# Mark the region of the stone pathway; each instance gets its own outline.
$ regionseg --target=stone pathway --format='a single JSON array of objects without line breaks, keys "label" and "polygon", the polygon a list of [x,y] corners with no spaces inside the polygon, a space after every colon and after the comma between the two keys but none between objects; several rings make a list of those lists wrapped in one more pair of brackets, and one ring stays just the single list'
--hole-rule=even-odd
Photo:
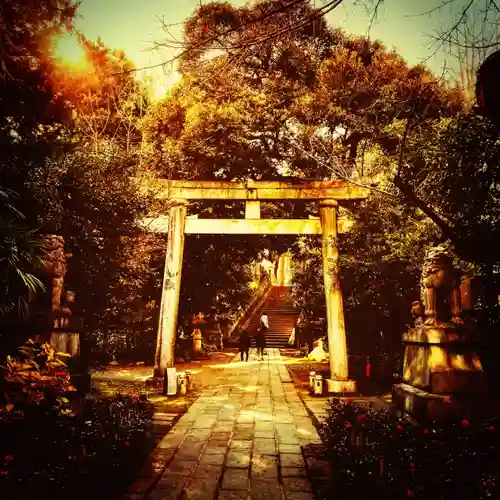
[{"label": "stone pathway", "polygon": [[210,500],[217,499],[226,500],[251,499],[312,500],[323,497],[320,491],[331,472],[328,463],[313,457],[306,446],[322,443],[304,405],[298,395],[277,349],[268,349],[264,362],[257,360],[253,348],[248,363],[239,362],[239,356],[221,370],[216,386],[205,389],[172,429],[160,442],[149,463],[141,473],[125,498],[132,500],[172,500],[183,499]]}]

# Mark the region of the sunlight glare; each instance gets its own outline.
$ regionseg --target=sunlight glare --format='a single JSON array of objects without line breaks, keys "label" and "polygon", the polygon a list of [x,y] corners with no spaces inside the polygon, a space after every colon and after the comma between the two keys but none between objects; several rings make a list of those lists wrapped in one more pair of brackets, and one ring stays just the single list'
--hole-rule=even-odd
[{"label": "sunlight glare", "polygon": [[76,36],[69,33],[68,34],[60,35],[53,37],[52,42],[52,57],[58,64],[72,70],[80,70],[88,66],[88,61],[85,50],[81,43]]}]

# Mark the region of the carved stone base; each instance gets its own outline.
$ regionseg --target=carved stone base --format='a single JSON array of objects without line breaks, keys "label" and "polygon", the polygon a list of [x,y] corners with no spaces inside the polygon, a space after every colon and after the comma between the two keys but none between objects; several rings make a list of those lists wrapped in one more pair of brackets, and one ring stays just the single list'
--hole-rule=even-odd
[{"label": "carved stone base", "polygon": [[178,391],[178,379],[176,369],[175,367],[166,368],[166,372],[165,376],[161,376],[158,369],[155,369],[154,376],[146,380],[146,388],[154,390],[160,390],[163,394],[170,395],[176,395]]},{"label": "carved stone base", "polygon": [[356,393],[356,381],[351,379],[340,380],[338,379],[326,379],[327,387],[327,392],[330,393],[340,394],[341,393]]},{"label": "carved stone base", "polygon": [[423,326],[418,328],[413,328],[403,336],[405,350],[403,372],[403,381],[409,385],[435,394],[466,393],[486,392],[486,383],[480,360],[471,342],[472,332],[466,328],[450,326],[440,327]]},{"label": "carved stone base", "polygon": [[431,393],[414,387],[407,384],[402,383],[393,385],[392,397],[395,408],[409,415],[419,422],[432,421],[441,421],[451,419],[464,418],[468,419],[475,415],[480,415],[491,410],[491,406],[486,398],[465,396],[449,396],[442,394]]},{"label": "carved stone base", "polygon": [[50,337],[50,343],[54,349],[58,352],[62,352],[67,353],[74,357],[79,355],[80,351],[80,335],[77,333],[53,332]]},{"label": "carved stone base", "polygon": [[163,392],[165,381],[164,377],[159,377],[153,376],[153,377],[146,379],[145,384],[147,389]]}]

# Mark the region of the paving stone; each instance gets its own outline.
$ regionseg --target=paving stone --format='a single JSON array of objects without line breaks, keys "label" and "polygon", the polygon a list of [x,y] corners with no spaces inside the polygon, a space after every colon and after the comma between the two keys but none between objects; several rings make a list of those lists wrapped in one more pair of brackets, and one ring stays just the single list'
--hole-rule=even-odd
[{"label": "paving stone", "polygon": [[181,496],[181,500],[213,500],[218,486],[218,479],[193,478],[185,488]]},{"label": "paving stone", "polygon": [[196,467],[197,463],[196,461],[189,461],[182,459],[174,459],[169,465],[165,472],[165,473],[170,475],[173,474],[188,476],[192,475]]},{"label": "paving stone", "polygon": [[251,450],[249,449],[251,449],[253,445],[253,441],[251,440],[241,440],[233,439],[229,445],[231,449]]},{"label": "paving stone", "polygon": [[175,500],[180,497],[182,491],[190,478],[184,476],[164,474],[155,488],[148,496],[148,500]]},{"label": "paving stone", "polygon": [[330,465],[327,461],[314,458],[308,458],[306,459],[309,472],[310,476],[325,477],[331,477],[332,471]]},{"label": "paving stone", "polygon": [[312,491],[311,485],[308,479],[304,478],[300,478],[284,477],[283,480],[283,486],[285,491],[298,492],[308,492]]},{"label": "paving stone", "polygon": [[182,460],[180,459],[188,460],[192,460],[197,461],[202,451],[205,446],[205,442],[201,442],[197,443],[189,444],[184,444],[180,447],[175,455],[175,460]]},{"label": "paving stone", "polygon": [[168,463],[173,457],[175,453],[176,449],[160,449],[156,448],[152,453],[148,460],[148,462],[145,466],[145,470],[148,468],[153,471],[160,471],[164,469]]},{"label": "paving stone", "polygon": [[287,454],[283,453],[285,454],[280,454],[280,463],[281,467],[305,467],[304,459],[302,455],[300,454]]},{"label": "paving stone", "polygon": [[161,449],[174,449],[180,446],[184,438],[184,436],[172,436],[168,434],[163,438],[161,439],[156,448]]},{"label": "paving stone", "polygon": [[293,424],[294,422],[294,420],[291,414],[287,413],[285,414],[275,414],[274,416],[274,420],[281,423],[286,424]]},{"label": "paving stone", "polygon": [[193,424],[193,429],[209,429],[213,428],[215,424],[215,420],[209,420],[205,418],[198,418]]},{"label": "paving stone", "polygon": [[237,428],[236,426],[233,432],[233,439],[240,440],[248,440],[253,438],[254,436],[254,431],[253,427]]},{"label": "paving stone", "polygon": [[205,441],[209,439],[212,432],[212,430],[210,429],[195,429],[186,434],[186,436],[184,442],[196,442]]},{"label": "paving stone", "polygon": [[213,432],[232,432],[235,425],[231,422],[223,421],[217,421],[213,429]]},{"label": "paving stone", "polygon": [[290,444],[280,443],[279,442],[278,447],[280,454],[283,453],[300,454],[301,452],[301,448],[300,446],[295,444]]},{"label": "paving stone", "polygon": [[270,439],[274,439],[275,435],[274,430],[255,430],[255,438],[260,439],[258,438]]},{"label": "paving stone", "polygon": [[226,469],[224,472],[221,489],[228,490],[248,490],[249,486],[248,469]]},{"label": "paving stone", "polygon": [[285,492],[285,496],[286,500],[315,500],[315,496],[311,493],[305,492]]},{"label": "paving stone", "polygon": [[281,467],[280,471],[283,478],[288,477],[305,477],[307,476],[307,472],[305,468],[303,467]]},{"label": "paving stone", "polygon": [[226,445],[219,445],[221,444],[214,445],[209,442],[208,446],[202,451],[206,454],[214,454],[218,455],[220,454],[225,455],[228,450],[228,446]]},{"label": "paving stone", "polygon": [[206,478],[219,479],[222,474],[222,465],[198,465],[195,470],[193,477]]},{"label": "paving stone", "polygon": [[278,468],[277,457],[266,455],[253,455],[252,460],[251,477],[274,478],[278,478]]},{"label": "paving stone", "polygon": [[278,482],[274,479],[251,478],[251,494],[253,499],[264,500],[282,500],[282,493],[281,488]]},{"label": "paving stone", "polygon": [[231,439],[232,433],[231,431],[213,431],[210,436],[210,441],[218,441],[222,442],[223,441],[227,442]]},{"label": "paving stone", "polygon": [[245,450],[230,450],[227,455],[225,462],[226,467],[247,468],[250,464],[250,455],[249,451]]},{"label": "paving stone", "polygon": [[204,452],[200,457],[199,462],[200,465],[222,465],[224,462],[225,456],[222,454],[218,455],[214,454],[209,454]]},{"label": "paving stone", "polygon": [[284,444],[291,444],[298,445],[300,444],[299,440],[295,435],[291,434],[282,435],[278,434],[277,439],[278,442]]},{"label": "paving stone", "polygon": [[254,444],[253,449],[255,454],[270,455],[277,455],[277,450],[276,443],[274,439],[254,439]]},{"label": "paving stone", "polygon": [[247,491],[227,490],[219,490],[218,500],[245,500],[249,499],[249,494]]}]

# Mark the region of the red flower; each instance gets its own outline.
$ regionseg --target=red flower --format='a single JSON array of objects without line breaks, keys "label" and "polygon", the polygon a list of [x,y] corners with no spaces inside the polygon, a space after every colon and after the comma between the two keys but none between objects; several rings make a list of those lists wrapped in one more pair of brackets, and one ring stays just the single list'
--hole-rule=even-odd
[{"label": "red flower", "polygon": [[396,429],[401,432],[404,428],[402,427],[404,426],[398,425],[397,424]]},{"label": "red flower", "polygon": [[130,447],[130,443],[127,441],[125,441],[124,444],[124,446],[128,447],[129,445]]},{"label": "red flower", "polygon": [[348,429],[351,428],[351,424],[349,423],[350,422],[346,423],[345,427]]},{"label": "red flower", "polygon": [[11,455],[8,455],[4,457],[4,460],[7,462],[9,462],[13,460],[15,458]]},{"label": "red flower", "polygon": [[489,448],[489,449],[493,450],[497,450],[498,448],[498,447],[494,445],[490,445]]},{"label": "red flower", "polygon": [[359,421],[364,420],[368,417],[367,416],[366,414],[361,414],[356,417],[356,419]]},{"label": "red flower", "polygon": [[387,432],[385,432],[384,431],[383,436],[387,436]]},{"label": "red flower", "polygon": [[424,429],[423,433],[426,435],[429,433],[428,429]]},{"label": "red flower", "polygon": [[408,489],[407,492],[407,496],[410,497],[414,497],[414,494],[412,490]]},{"label": "red flower", "polygon": [[345,399],[344,400],[344,404],[349,405],[351,402],[351,400],[347,398]]},{"label": "red flower", "polygon": [[208,30],[208,26],[206,25],[205,24],[202,28],[203,31],[207,31]]},{"label": "red flower", "polygon": [[462,437],[460,436],[458,436],[458,440],[462,440]]},{"label": "red flower", "polygon": [[470,426],[470,422],[466,419],[463,419],[462,422],[461,422],[464,427],[466,427]]},{"label": "red flower", "polygon": [[62,372],[58,371],[60,372],[55,372],[55,375],[58,376],[64,376],[67,374],[64,372]]},{"label": "red flower", "polygon": [[409,466],[412,470],[415,466],[415,464],[413,463],[409,463]]},{"label": "red flower", "polygon": [[490,425],[488,428],[488,430],[493,431],[495,429],[494,425]]},{"label": "red flower", "polygon": [[98,423],[96,423],[95,426],[98,427],[102,427],[102,424]]}]

